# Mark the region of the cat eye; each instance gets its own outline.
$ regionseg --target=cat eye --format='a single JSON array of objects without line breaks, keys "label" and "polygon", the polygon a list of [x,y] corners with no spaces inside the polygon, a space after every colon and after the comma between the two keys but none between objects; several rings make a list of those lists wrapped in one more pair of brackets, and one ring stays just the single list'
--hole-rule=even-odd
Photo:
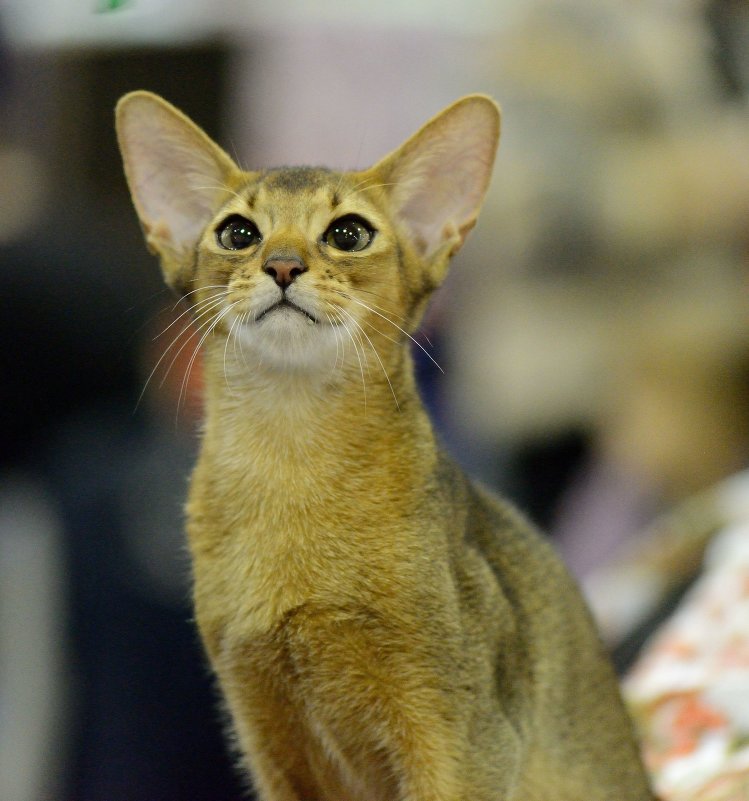
[{"label": "cat eye", "polygon": [[375,234],[375,230],[364,220],[358,216],[348,215],[333,222],[323,235],[323,242],[339,250],[353,252],[362,250],[370,244]]},{"label": "cat eye", "polygon": [[216,235],[218,243],[224,248],[230,250],[240,250],[245,249],[261,241],[262,237],[258,229],[254,223],[239,215],[232,215],[222,222],[216,230]]}]

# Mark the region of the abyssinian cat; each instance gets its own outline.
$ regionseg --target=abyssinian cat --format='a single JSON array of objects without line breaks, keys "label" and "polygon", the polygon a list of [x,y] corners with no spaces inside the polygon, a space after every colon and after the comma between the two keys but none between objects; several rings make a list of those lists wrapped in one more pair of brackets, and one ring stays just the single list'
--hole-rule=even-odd
[{"label": "abyssinian cat", "polygon": [[246,172],[178,110],[151,93],[134,91],[118,103],[117,126],[129,186],[150,248],[160,256],[166,282],[185,298],[204,333],[205,418],[200,457],[193,475],[187,510],[197,624],[231,716],[237,743],[262,801],[644,801],[652,799],[613,674],[578,592],[548,545],[516,511],[467,479],[439,447],[415,386],[409,344],[429,298],[474,223],[489,181],[499,134],[499,111],[491,99],[476,94],[457,101],[371,169],[351,173],[305,167]]}]

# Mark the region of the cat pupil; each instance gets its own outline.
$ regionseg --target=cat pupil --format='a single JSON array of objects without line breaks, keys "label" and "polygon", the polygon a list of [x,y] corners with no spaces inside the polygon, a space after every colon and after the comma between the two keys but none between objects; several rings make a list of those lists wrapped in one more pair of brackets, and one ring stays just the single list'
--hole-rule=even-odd
[{"label": "cat pupil", "polygon": [[354,248],[358,242],[360,237],[360,232],[349,225],[338,227],[333,231],[333,237],[336,245],[342,249],[346,250]]},{"label": "cat pupil", "polygon": [[325,241],[330,245],[344,251],[356,251],[361,250],[368,246],[372,239],[374,232],[361,220],[349,217],[340,219],[332,224],[325,235]]},{"label": "cat pupil", "polygon": [[245,249],[261,239],[260,233],[257,228],[251,221],[239,216],[233,216],[224,221],[217,230],[217,238],[220,245],[226,249],[235,250]]}]

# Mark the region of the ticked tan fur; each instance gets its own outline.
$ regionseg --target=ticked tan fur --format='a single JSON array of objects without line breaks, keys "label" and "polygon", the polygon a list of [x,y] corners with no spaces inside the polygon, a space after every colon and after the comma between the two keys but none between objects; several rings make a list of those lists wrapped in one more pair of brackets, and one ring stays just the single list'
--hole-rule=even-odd
[{"label": "ticked tan fur", "polygon": [[[576,588],[543,539],[512,509],[470,482],[439,448],[415,387],[407,335],[415,330],[431,291],[442,281],[448,262],[475,222],[491,172],[499,131],[499,113],[490,99],[473,95],[455,103],[374,168],[350,174],[307,168],[244,172],[187,118],[155,95],[136,91],[120,101],[116,120],[127,176],[149,246],[159,254],[167,283],[184,295],[204,333],[206,376],[204,432],[187,508],[197,623],[233,721],[236,740],[263,801],[644,801],[651,798],[615,680]],[[376,231],[368,246],[357,252],[338,250],[324,237],[332,221],[355,214]],[[247,248],[226,250],[215,233],[232,214],[253,222],[261,237]],[[299,264],[294,280],[282,287],[268,265]]]}]

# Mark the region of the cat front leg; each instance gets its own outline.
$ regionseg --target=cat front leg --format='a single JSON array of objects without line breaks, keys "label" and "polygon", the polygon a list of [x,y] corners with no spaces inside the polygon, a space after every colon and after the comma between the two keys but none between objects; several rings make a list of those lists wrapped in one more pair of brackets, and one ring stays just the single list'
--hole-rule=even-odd
[{"label": "cat front leg", "polygon": [[492,732],[493,746],[490,752],[469,739],[466,733],[446,720],[435,720],[432,710],[425,709],[404,726],[397,726],[393,757],[399,776],[399,801],[550,801],[551,796],[518,795],[522,747],[516,731],[505,721],[494,727]]},{"label": "cat front leg", "polygon": [[422,737],[412,731],[402,733],[406,736],[402,738],[401,752],[396,755],[396,759],[400,763],[400,798],[404,801],[460,801],[473,796],[467,795],[465,786],[459,775],[460,767],[454,748],[435,732],[421,732]]},{"label": "cat front leg", "polygon": [[292,785],[283,771],[279,770],[275,764],[261,755],[256,753],[253,758],[246,760],[252,764],[249,770],[252,779],[252,783],[258,799],[262,801],[312,801],[315,797],[308,794],[300,795]]},{"label": "cat front leg", "polygon": [[[445,801],[509,801],[518,774],[521,748],[518,735],[508,723],[493,715],[471,726],[470,711],[476,702],[471,690],[447,679],[438,662],[442,656],[428,653],[406,641],[371,610],[296,610],[285,631],[294,667],[295,700],[304,707],[303,718],[310,727],[312,737],[332,759],[346,794],[324,793],[326,801]],[[492,752],[484,755],[474,736],[492,742]],[[315,771],[319,785],[326,785],[331,771]]]},{"label": "cat front leg", "polygon": [[289,714],[289,710],[273,703],[272,699],[266,698],[263,704],[254,703],[249,712],[243,700],[236,703],[232,714],[235,725],[235,738],[257,797],[261,801],[324,801],[324,797],[318,793],[301,748],[302,733],[294,716]]}]

